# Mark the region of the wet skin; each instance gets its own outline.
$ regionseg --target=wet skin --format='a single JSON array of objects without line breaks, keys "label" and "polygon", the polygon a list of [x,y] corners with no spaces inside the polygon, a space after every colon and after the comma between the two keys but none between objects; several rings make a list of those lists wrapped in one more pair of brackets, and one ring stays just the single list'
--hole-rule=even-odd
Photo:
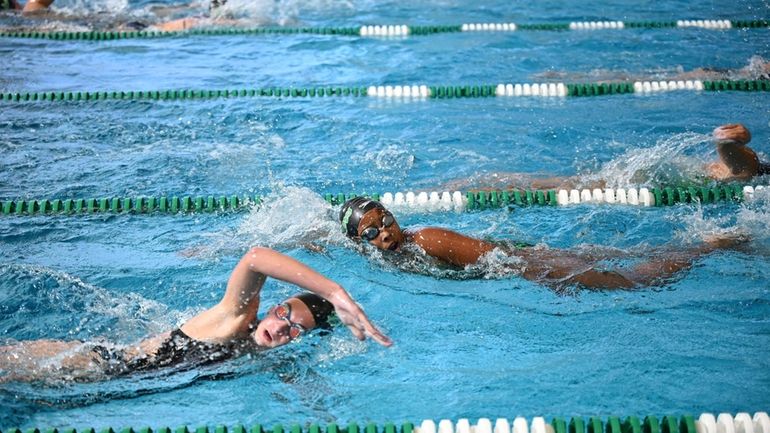
[{"label": "wet skin", "polygon": [[389,227],[383,227],[383,218],[388,211],[377,207],[362,215],[358,228],[358,238],[369,226],[379,229],[378,236],[368,242],[380,249],[399,252],[405,243],[415,243],[429,256],[459,267],[476,264],[481,257],[498,247],[508,255],[521,258],[523,262],[522,277],[529,280],[537,281],[558,289],[567,286],[577,286],[592,289],[627,289],[662,283],[680,271],[690,267],[693,260],[716,249],[732,247],[714,243],[707,243],[703,246],[682,251],[665,251],[629,269],[604,269],[595,267],[600,261],[619,257],[633,255],[617,252],[591,253],[550,248],[522,248],[510,249],[488,242],[476,239],[442,228],[423,228],[413,232],[403,231],[395,220]]},{"label": "wet skin", "polygon": [[740,124],[728,124],[716,128],[713,132],[713,136],[716,142],[717,151],[720,157],[720,161],[708,164],[706,170],[709,176],[715,180],[726,181],[734,180],[743,181],[748,181],[758,173],[760,164],[759,159],[754,151],[746,145],[751,139],[751,135],[747,128]]},{"label": "wet skin", "polygon": [[[292,341],[292,339],[289,334],[290,324],[285,320],[279,319],[274,313],[275,305],[267,313],[257,326],[252,336],[256,344],[261,347],[272,348],[284,345]],[[306,331],[315,328],[316,324],[312,314],[305,303],[295,298],[291,298],[284,302],[291,306],[290,322],[301,325]]]}]

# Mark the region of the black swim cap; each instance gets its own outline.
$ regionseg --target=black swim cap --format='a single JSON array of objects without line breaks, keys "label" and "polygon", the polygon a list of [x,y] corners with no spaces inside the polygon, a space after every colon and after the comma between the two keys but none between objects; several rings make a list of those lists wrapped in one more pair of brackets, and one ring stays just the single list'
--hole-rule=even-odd
[{"label": "black swim cap", "polygon": [[342,205],[339,216],[343,232],[349,237],[354,237],[358,236],[358,226],[363,215],[370,210],[378,208],[385,209],[385,207],[378,201],[363,197],[356,197],[347,201]]},{"label": "black swim cap", "polygon": [[308,308],[312,314],[317,328],[322,328],[327,329],[331,328],[329,321],[330,314],[334,312],[334,307],[329,301],[313,293],[306,292],[293,297],[303,302]]}]

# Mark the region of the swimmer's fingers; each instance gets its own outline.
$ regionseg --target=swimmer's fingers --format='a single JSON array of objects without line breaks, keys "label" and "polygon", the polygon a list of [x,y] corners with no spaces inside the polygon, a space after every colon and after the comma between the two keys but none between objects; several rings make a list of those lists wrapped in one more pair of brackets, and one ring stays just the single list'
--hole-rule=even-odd
[{"label": "swimmer's fingers", "polygon": [[338,310],[338,315],[341,321],[347,326],[357,339],[364,340],[366,335],[368,335],[378,343],[384,346],[392,346],[392,340],[384,334],[371,323],[361,308],[356,306],[355,311],[342,310],[342,311]]},{"label": "swimmer's fingers", "polygon": [[376,327],[366,319],[364,322],[364,327],[366,332],[369,336],[380,344],[387,347],[392,346],[393,342],[388,336],[383,333]]},{"label": "swimmer's fingers", "polygon": [[357,317],[359,326],[359,330],[369,336],[380,344],[387,347],[393,344],[391,339],[384,334],[371,323],[368,318],[362,310],[360,309]]},{"label": "swimmer's fingers", "polygon": [[351,324],[347,326],[349,327],[348,328],[359,341],[361,341],[365,340],[365,334],[356,325],[352,324]]},{"label": "swimmer's fingers", "polygon": [[366,335],[368,335],[380,344],[386,346],[392,345],[392,341],[372,324],[361,307],[343,290],[341,290],[333,296],[328,299],[334,306],[339,318],[359,340],[364,340]]}]

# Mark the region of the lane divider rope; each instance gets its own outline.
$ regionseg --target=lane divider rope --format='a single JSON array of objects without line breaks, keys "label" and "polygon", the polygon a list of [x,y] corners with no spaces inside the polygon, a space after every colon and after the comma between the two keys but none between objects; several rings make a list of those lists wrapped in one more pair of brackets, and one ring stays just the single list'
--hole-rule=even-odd
[{"label": "lane divider rope", "polygon": [[[728,413],[721,413],[715,418],[713,414],[703,413],[697,419],[691,415],[674,416],[667,415],[660,418],[656,416],[646,416],[642,418],[635,416],[622,417],[612,416],[605,418],[593,416],[586,419],[582,417],[561,418],[556,416],[548,421],[542,416],[532,417],[530,421],[523,417],[516,417],[511,424],[507,418],[496,418],[494,424],[490,418],[481,418],[473,425],[466,417],[455,422],[447,419],[440,420],[438,424],[433,420],[427,419],[417,424],[408,421],[400,424],[388,422],[381,425],[370,423],[360,427],[356,422],[351,422],[346,425],[331,423],[324,426],[314,423],[304,428],[299,424],[284,425],[276,424],[271,428],[261,424],[256,424],[249,427],[238,425],[230,427],[219,425],[213,428],[205,425],[195,428],[184,426],[173,429],[166,427],[153,428],[147,427],[136,428],[130,427],[115,429],[111,427],[100,429],[98,433],[770,433],[770,419],[766,412],[756,412],[753,416],[745,412],[733,416]],[[97,433],[94,428],[33,428],[23,431],[17,428],[8,428],[0,433]]]},{"label": "lane divider rope", "polygon": [[36,92],[10,92],[0,93],[0,101],[17,102],[106,101],[110,100],[137,101],[198,100],[221,98],[243,98],[266,97],[292,98],[341,97],[372,97],[394,99],[429,99],[508,97],[578,97],[629,94],[647,95],[673,91],[714,92],[731,91],[754,92],[770,92],[770,80],[725,80],[711,81],[689,80],[661,80],[656,81],[586,83],[567,84],[563,83],[502,83],[494,85],[432,86],[423,85],[337,86],[301,87],[279,87],[244,89],[212,90],[114,91],[90,91],[68,92],[58,91]]},{"label": "lane divider rope", "polygon": [[[424,212],[480,210],[521,206],[566,206],[582,204],[601,204],[643,206],[670,206],[682,203],[711,203],[751,201],[756,194],[768,194],[770,186],[760,185],[756,186],[736,184],[706,187],[617,188],[570,190],[513,190],[454,192],[406,192],[365,194],[324,194],[323,199],[332,205],[339,205],[349,199],[360,195],[374,198],[390,208],[416,210]],[[176,214],[238,211],[257,206],[265,200],[263,196],[230,196],[114,197],[110,198],[11,200],[0,201],[0,215],[9,216],[55,215],[77,215],[102,213],[117,214],[148,214],[153,213]]]},{"label": "lane divider rope", "polygon": [[141,39],[189,36],[272,35],[299,34],[330,35],[368,37],[405,37],[411,35],[430,35],[446,33],[473,32],[549,31],[635,29],[700,28],[714,30],[760,28],[767,28],[770,24],[767,19],[749,20],[715,20],[688,20],[635,22],[613,21],[586,21],[582,22],[518,24],[514,23],[469,23],[454,25],[409,26],[404,24],[390,25],[366,25],[355,27],[279,27],[195,29],[175,31],[89,31],[67,32],[29,31],[1,31],[0,37],[60,40],[80,40],[101,41],[127,39]]}]

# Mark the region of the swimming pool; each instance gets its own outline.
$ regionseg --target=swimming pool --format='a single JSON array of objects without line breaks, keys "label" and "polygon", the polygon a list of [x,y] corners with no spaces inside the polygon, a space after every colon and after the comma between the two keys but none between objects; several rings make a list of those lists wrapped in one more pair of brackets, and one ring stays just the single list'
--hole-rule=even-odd
[{"label": "swimming pool", "polygon": [[[767,197],[750,204],[684,205],[662,208],[587,206],[437,213],[399,212],[402,226],[439,225],[477,236],[527,241],[566,248],[586,243],[627,249],[695,245],[705,235],[738,228],[752,235],[751,251],[713,253],[673,283],[650,290],[561,294],[515,276],[452,280],[405,273],[381,258],[360,256],[339,233],[335,210],[322,200],[323,193],[424,190],[494,172],[566,175],[596,173],[621,184],[630,172],[620,163],[633,159],[651,182],[678,182],[715,154],[705,135],[720,123],[743,122],[753,131],[752,146],[765,156],[770,155],[767,93],[685,93],[571,99],[503,98],[392,101],[369,98],[249,98],[190,101],[110,101],[3,103],[0,119],[0,199],[165,195],[266,195],[265,206],[243,213],[0,217],[0,326],[3,342],[41,338],[129,341],[170,329],[220,298],[229,270],[249,245],[272,246],[307,263],[343,284],[397,343],[389,349],[355,341],[344,329],[263,355],[190,371],[133,376],[100,383],[0,384],[0,426],[159,426],[304,422],[393,421],[469,417],[691,413],[768,410],[770,377],[770,271]],[[538,32],[451,34],[387,39],[313,35],[235,35],[94,42],[3,39],[0,91],[90,91],[432,83],[456,85],[493,82],[590,81],[631,76],[657,80],[700,67],[738,69],[770,54],[768,29],[718,31],[702,29],[627,29],[616,32]],[[645,11],[636,3],[621,0],[582,3],[551,1],[523,4],[489,2],[478,8],[451,1],[263,3],[240,7],[258,23],[271,25],[348,26],[383,23],[548,22],[698,18],[767,19],[766,2],[673,2]],[[264,290],[265,306],[294,292],[288,285],[269,282]],[[302,246],[314,240],[327,247],[325,253],[311,253]],[[146,3],[128,3],[119,13],[141,10]],[[75,14],[86,5],[63,1]]]}]

